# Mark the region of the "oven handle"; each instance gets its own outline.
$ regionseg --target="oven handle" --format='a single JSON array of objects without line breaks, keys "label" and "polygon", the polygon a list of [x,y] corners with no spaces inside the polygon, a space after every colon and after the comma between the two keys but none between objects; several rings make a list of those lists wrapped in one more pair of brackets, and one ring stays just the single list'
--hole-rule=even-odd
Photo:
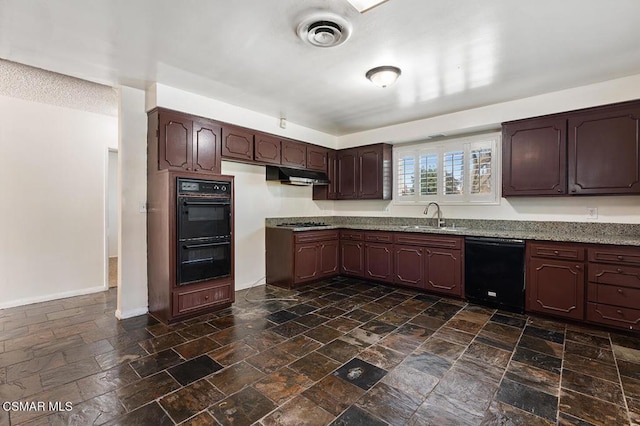
[{"label": "oven handle", "polygon": [[186,244],[182,245],[183,249],[190,249],[197,248],[210,247],[231,244],[229,243],[231,242],[228,241],[224,242],[215,242],[211,243],[191,244],[188,245]]},{"label": "oven handle", "polygon": [[230,201],[213,202],[211,201],[183,201],[183,206],[195,205],[202,206],[204,205],[209,206],[226,205],[230,205]]}]

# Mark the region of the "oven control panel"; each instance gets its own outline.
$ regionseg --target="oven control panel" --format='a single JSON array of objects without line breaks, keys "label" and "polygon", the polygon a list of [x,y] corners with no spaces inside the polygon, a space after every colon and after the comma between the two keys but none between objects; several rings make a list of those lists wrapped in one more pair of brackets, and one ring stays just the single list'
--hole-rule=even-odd
[{"label": "oven control panel", "polygon": [[227,181],[219,181],[195,179],[177,178],[178,193],[183,194],[214,195],[231,195],[231,183]]}]

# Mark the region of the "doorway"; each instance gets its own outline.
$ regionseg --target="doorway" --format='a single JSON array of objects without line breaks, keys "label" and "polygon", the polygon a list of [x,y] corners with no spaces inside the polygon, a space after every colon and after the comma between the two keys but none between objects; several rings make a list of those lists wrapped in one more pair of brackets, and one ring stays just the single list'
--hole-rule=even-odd
[{"label": "doorway", "polygon": [[109,288],[117,287],[118,273],[118,199],[118,151],[110,148],[108,151],[107,170],[107,189],[106,193],[107,217],[106,225],[107,241],[107,255],[108,259],[107,266],[107,282]]}]

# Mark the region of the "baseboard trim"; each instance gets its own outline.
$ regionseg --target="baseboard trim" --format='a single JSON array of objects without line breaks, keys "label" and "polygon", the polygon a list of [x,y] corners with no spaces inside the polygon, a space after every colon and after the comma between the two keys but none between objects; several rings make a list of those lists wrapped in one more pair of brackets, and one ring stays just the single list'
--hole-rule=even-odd
[{"label": "baseboard trim", "polygon": [[107,290],[104,285],[99,286],[64,292],[58,293],[34,297],[15,300],[4,303],[0,303],[0,309],[4,309],[27,305],[31,304],[51,301],[60,299],[89,294],[101,292]]},{"label": "baseboard trim", "polygon": [[125,311],[117,310],[116,309],[115,314],[116,318],[120,320],[129,318],[145,314],[149,313],[148,312],[148,307],[139,307],[141,308],[136,308]]}]

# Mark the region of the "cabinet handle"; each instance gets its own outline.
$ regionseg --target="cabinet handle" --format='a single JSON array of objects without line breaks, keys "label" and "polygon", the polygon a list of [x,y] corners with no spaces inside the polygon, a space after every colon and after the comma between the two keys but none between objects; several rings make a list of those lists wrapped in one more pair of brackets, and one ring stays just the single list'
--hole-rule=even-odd
[{"label": "cabinet handle", "polygon": [[574,267],[578,270],[582,269],[581,268],[581,265],[577,265]]},{"label": "cabinet handle", "polygon": [[623,316],[623,312],[620,310],[615,311],[621,316]]},{"label": "cabinet handle", "polygon": [[205,297],[205,300],[208,300],[209,298],[209,297],[207,294]]},{"label": "cabinet handle", "polygon": [[552,253],[554,253],[554,255],[559,255],[559,251],[556,250]]},{"label": "cabinet handle", "polygon": [[575,187],[573,188],[572,188],[571,192],[575,193],[576,191],[577,193],[577,189]]},{"label": "cabinet handle", "polygon": [[623,290],[621,289],[617,289],[617,291],[619,294],[623,294]]},{"label": "cabinet handle", "polygon": [[563,189],[559,188],[558,187],[557,192],[562,192],[562,190]]},{"label": "cabinet handle", "polygon": [[617,271],[617,273],[623,273],[623,270],[620,268],[618,268]]},{"label": "cabinet handle", "polygon": [[618,255],[617,258],[617,259],[621,261],[625,259],[624,258],[622,255]]},{"label": "cabinet handle", "polygon": [[200,169],[194,168],[194,171],[198,171]]}]

